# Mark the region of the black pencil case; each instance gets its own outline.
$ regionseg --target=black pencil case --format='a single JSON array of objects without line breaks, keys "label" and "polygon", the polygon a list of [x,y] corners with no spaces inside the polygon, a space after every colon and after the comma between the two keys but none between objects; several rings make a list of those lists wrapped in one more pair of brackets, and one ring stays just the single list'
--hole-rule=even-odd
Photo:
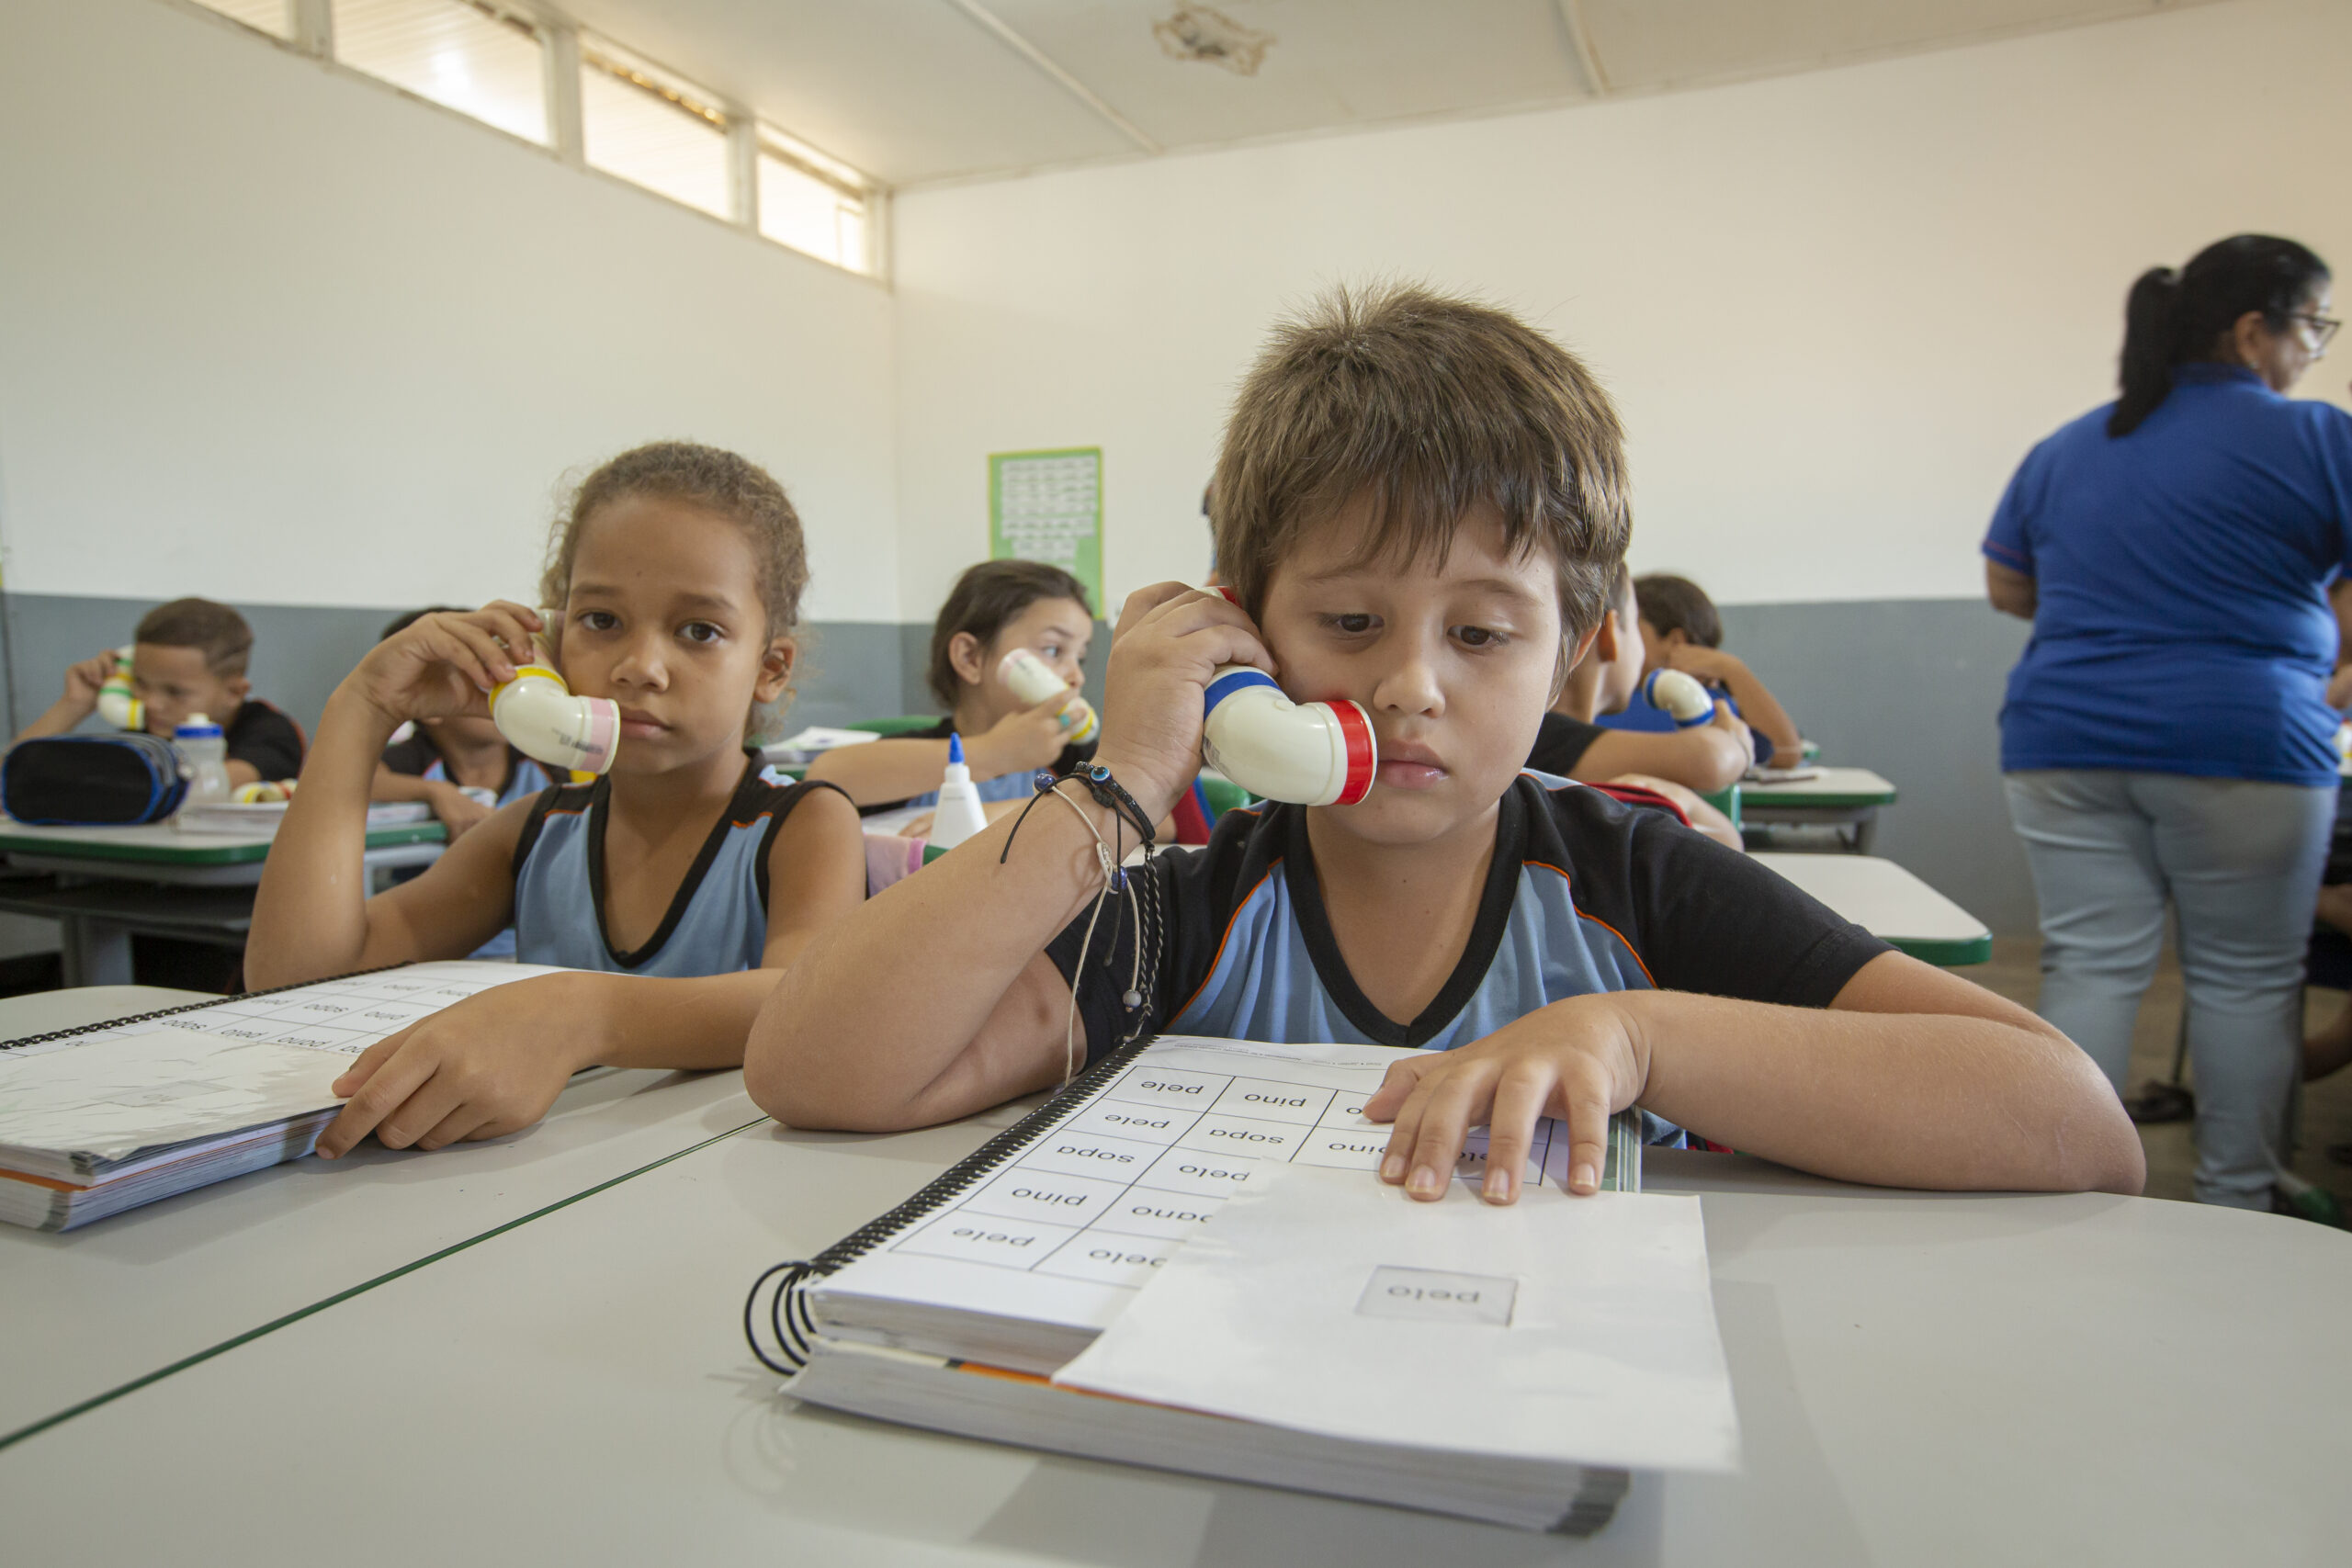
[{"label": "black pencil case", "polygon": [[122,825],[156,822],[170,817],[180,807],[189,788],[180,755],[169,741],[142,732],[107,735],[62,736],[19,741],[0,764],[0,807],[10,818],[29,825]]}]

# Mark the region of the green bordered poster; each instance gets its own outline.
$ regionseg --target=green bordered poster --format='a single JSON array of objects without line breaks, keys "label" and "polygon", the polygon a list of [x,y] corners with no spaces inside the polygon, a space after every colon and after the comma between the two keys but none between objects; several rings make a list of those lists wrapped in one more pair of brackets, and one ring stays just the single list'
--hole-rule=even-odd
[{"label": "green bordered poster", "polygon": [[1067,570],[1088,588],[1098,615],[1105,613],[1102,570],[1102,451],[1097,447],[991,454],[989,459],[990,558],[1037,560]]}]

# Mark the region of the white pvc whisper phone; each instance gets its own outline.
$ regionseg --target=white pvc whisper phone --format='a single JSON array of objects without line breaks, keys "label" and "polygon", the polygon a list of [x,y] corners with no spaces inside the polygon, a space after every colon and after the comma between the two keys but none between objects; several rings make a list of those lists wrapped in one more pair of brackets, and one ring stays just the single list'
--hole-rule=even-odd
[{"label": "white pvc whisper phone", "polygon": [[534,662],[518,666],[514,679],[494,687],[490,699],[492,719],[503,736],[524,754],[550,766],[601,775],[611,767],[618,738],[618,705],[608,699],[574,695],[555,669],[551,649],[544,637],[534,636]]}]

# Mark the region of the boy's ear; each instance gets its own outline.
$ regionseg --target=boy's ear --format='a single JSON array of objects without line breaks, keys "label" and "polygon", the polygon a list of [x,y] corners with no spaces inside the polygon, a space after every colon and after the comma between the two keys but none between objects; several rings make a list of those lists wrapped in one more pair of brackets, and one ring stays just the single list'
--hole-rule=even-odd
[{"label": "boy's ear", "polygon": [[1570,674],[1587,657],[1594,652],[1596,642],[1608,622],[1604,615],[1602,625],[1585,633],[1572,644],[1564,639],[1547,702],[1547,708],[1559,701]]},{"label": "boy's ear", "polygon": [[792,672],[797,663],[797,647],[796,639],[788,637],[772,638],[763,655],[760,677],[755,686],[754,698],[761,704],[774,703],[780,698],[789,684]]},{"label": "boy's ear", "polygon": [[967,684],[978,686],[983,683],[985,676],[982,655],[984,650],[978,638],[969,632],[957,632],[951,639],[948,649],[949,661],[958,675]]},{"label": "boy's ear", "polygon": [[243,674],[226,678],[221,682],[222,687],[241,706],[247,698],[252,689],[251,680]]},{"label": "boy's ear", "polygon": [[1614,612],[1603,615],[1593,632],[1589,635],[1593,657],[1605,663],[1613,663],[1620,656],[1622,644],[1618,633],[1618,621]]}]

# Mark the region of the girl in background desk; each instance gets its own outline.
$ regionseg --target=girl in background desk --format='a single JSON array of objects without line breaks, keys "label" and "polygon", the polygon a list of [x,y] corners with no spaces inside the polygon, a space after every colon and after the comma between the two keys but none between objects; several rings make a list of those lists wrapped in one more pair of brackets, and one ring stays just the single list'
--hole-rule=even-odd
[{"label": "girl in background desk", "polygon": [[[1080,716],[1073,704],[1094,626],[1085,587],[1069,573],[1048,564],[1000,559],[972,566],[960,576],[935,619],[928,669],[928,685],[948,713],[937,725],[899,736],[826,751],[809,765],[808,777],[841,787],[865,815],[935,806],[952,735],[963,737],[967,765],[983,801],[1009,807],[1030,798],[1034,773],[1046,767],[1060,774],[1092,756],[1092,744],[1074,745],[1068,739]],[[1023,704],[1004,683],[998,667],[1016,649],[1028,649],[1066,682],[1066,690],[1035,705]]]},{"label": "girl in background desk", "polygon": [[[318,1145],[331,1158],[372,1131],[388,1145],[429,1147],[510,1133],[541,1117],[574,1071],[590,1065],[708,1069],[740,1064],[750,1023],[776,979],[814,931],[863,901],[865,857],[854,807],[829,785],[769,786],[745,740],[755,711],[788,692],[807,562],[797,515],[774,479],[734,453],[670,442],[627,452],[590,476],[554,530],[539,596],[558,615],[498,602],[469,615],[430,614],[373,649],[332,697],[257,894],[246,964],[256,987],[402,962],[467,956],[512,919],[521,960],[594,971],[526,979],[473,998],[370,1048],[334,1087],[352,1100]],[[401,721],[488,714],[487,697],[545,631],[571,690],[619,705],[622,734],[611,772],[590,785],[556,787],[504,807],[465,834],[423,875],[371,899],[362,894],[366,804],[383,746]]]}]

